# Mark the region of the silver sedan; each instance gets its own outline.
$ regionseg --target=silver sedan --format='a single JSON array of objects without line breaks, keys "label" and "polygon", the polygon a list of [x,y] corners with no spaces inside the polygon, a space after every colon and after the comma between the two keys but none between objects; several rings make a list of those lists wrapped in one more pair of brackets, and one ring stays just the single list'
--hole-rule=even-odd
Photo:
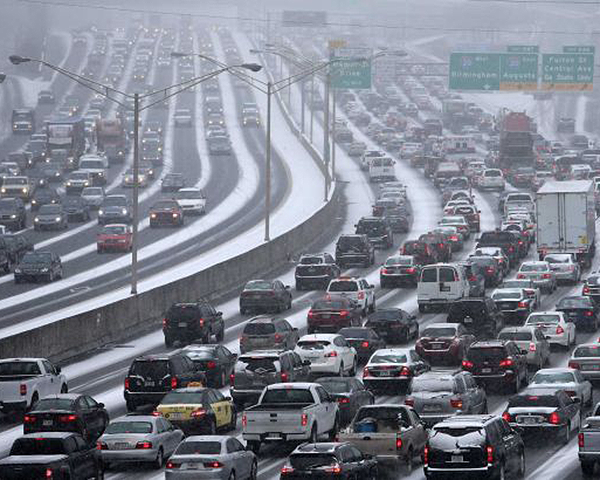
[{"label": "silver sedan", "polygon": [[577,284],[580,279],[580,267],[571,254],[549,254],[544,257],[544,260],[550,264],[550,268],[555,274],[557,282],[568,282],[572,284]]},{"label": "silver sedan", "polygon": [[149,463],[158,469],[162,467],[164,460],[173,453],[184,437],[183,432],[161,416],[129,414],[110,422],[104,433],[97,441],[97,447],[100,452],[102,460],[106,468],[118,463],[140,462]]},{"label": "silver sedan", "polygon": [[223,435],[207,435],[203,436],[189,436],[179,446],[166,465],[166,480],[214,479],[225,480],[233,478],[237,480],[255,480],[257,476],[257,460],[255,454],[249,451],[234,437]]}]

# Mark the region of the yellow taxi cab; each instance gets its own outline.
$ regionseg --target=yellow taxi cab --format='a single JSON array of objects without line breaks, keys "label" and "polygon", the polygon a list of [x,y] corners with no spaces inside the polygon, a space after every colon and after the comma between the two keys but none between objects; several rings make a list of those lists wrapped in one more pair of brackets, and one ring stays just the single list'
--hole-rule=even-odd
[{"label": "yellow taxi cab", "polygon": [[230,397],[224,397],[219,390],[194,385],[174,390],[165,395],[156,409],[156,414],[162,415],[186,434],[214,434],[218,431],[227,431],[235,429],[237,417],[237,413]]}]

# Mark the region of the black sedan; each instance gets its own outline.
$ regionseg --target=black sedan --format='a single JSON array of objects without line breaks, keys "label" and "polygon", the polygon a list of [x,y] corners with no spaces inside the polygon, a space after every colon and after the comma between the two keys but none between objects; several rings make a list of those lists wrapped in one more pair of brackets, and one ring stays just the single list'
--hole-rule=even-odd
[{"label": "black sedan", "polygon": [[51,188],[38,188],[35,192],[31,201],[31,211],[38,211],[41,206],[48,204],[57,204],[61,203],[61,198],[55,189]]},{"label": "black sedan", "polygon": [[63,208],[67,215],[69,221],[78,221],[82,222],[90,220],[90,210],[88,206],[83,198],[79,196],[67,196],[63,201]]},{"label": "black sedan", "polygon": [[240,313],[245,314],[251,311],[266,313],[271,311],[280,312],[287,309],[291,309],[292,303],[292,296],[290,291],[290,287],[285,285],[280,280],[251,280],[245,285],[243,290],[240,295]]},{"label": "black sedan", "polygon": [[336,377],[321,377],[314,382],[321,384],[333,399],[337,400],[340,414],[340,420],[342,425],[348,424],[354,417],[359,408],[365,405],[370,405],[374,404],[374,395],[366,389],[364,385],[359,379],[352,377],[348,378]]},{"label": "black sedan", "polygon": [[372,328],[390,344],[406,343],[411,339],[417,339],[419,336],[419,325],[415,316],[399,308],[389,308],[387,309],[379,309],[375,312],[369,315],[365,326]]},{"label": "black sedan", "polygon": [[161,183],[161,191],[166,192],[175,192],[181,188],[185,187],[185,179],[181,173],[173,173],[165,175]]},{"label": "black sedan", "polygon": [[50,282],[63,277],[63,267],[59,256],[51,252],[43,251],[27,252],[14,270],[14,278],[16,284],[26,281],[37,281],[44,280]]},{"label": "black sedan", "polygon": [[568,322],[569,321],[575,323],[577,329],[592,331],[598,330],[598,308],[591,298],[588,296],[569,296],[561,299],[556,305],[556,310],[563,312]]},{"label": "black sedan", "polygon": [[232,353],[229,349],[224,346],[217,344],[192,344],[185,347],[183,351],[194,363],[197,369],[205,374],[206,378],[206,385],[210,387],[221,388],[225,386],[229,380],[237,360],[237,354]]},{"label": "black sedan", "polygon": [[47,396],[35,403],[31,411],[24,416],[24,434],[49,431],[65,431],[79,433],[88,441],[94,441],[103,433],[109,422],[109,416],[103,404],[96,402],[91,396],[79,394],[62,393],[62,394]]},{"label": "black sedan", "polygon": [[356,350],[359,361],[365,361],[369,359],[374,352],[385,347],[386,346],[385,342],[373,328],[365,327],[349,327],[340,329],[338,333],[346,338],[347,342]]},{"label": "black sedan", "polygon": [[377,467],[377,460],[373,457],[364,454],[350,443],[321,443],[311,443],[303,444],[296,448],[289,457],[288,462],[281,468],[280,480],[297,480],[333,478],[349,480],[349,479],[364,478],[369,480],[378,478]]}]

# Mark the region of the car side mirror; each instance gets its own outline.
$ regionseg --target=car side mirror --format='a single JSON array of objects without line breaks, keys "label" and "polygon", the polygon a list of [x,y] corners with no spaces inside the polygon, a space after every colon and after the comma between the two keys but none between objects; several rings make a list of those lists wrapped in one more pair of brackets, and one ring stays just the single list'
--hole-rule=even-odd
[{"label": "car side mirror", "polygon": [[232,397],[228,396],[225,396],[224,399],[226,401],[232,401]]},{"label": "car side mirror", "polygon": [[302,360],[302,365],[305,366],[310,366],[311,364],[312,363],[308,360],[304,360],[303,362]]},{"label": "car side mirror", "polygon": [[217,311],[216,314],[218,317],[222,317],[223,315],[223,313],[221,311]]},{"label": "car side mirror", "polygon": [[55,367],[56,373],[59,374],[60,374],[62,370],[61,367],[57,367],[59,366]]},{"label": "car side mirror", "polygon": [[574,397],[572,398],[573,402],[574,403],[579,404],[581,403],[581,399],[578,397]]},{"label": "car side mirror", "polygon": [[292,330],[295,332],[299,331],[297,330],[299,329],[295,327],[294,326]]},{"label": "car side mirror", "polygon": [[286,285],[285,288],[286,290],[290,290],[292,288],[288,285]]},{"label": "car side mirror", "polygon": [[105,404],[103,403],[98,403],[98,408],[105,408]]}]

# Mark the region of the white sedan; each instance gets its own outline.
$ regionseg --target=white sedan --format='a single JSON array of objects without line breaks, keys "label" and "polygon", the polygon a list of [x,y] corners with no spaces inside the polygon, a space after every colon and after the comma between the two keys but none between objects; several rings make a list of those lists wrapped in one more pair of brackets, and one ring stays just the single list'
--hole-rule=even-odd
[{"label": "white sedan", "polygon": [[185,213],[196,214],[202,214],[206,213],[206,196],[202,190],[195,188],[181,188],[176,192],[175,197]]},{"label": "white sedan", "polygon": [[535,388],[536,390],[545,389],[550,391],[563,390],[573,398],[578,398],[582,406],[588,407],[592,407],[592,386],[590,382],[584,378],[579,370],[565,367],[561,368],[549,368],[539,370],[533,377],[530,382],[530,388]]},{"label": "white sedan", "polygon": [[553,311],[543,311],[539,312],[534,312],[529,315],[525,323],[528,326],[535,326],[539,327],[550,344],[556,344],[568,349],[568,348],[576,343],[576,328],[574,322],[567,322],[564,316],[563,312]]},{"label": "white sedan", "polygon": [[311,373],[322,374],[336,374],[340,376],[348,375],[354,376],[356,372],[357,362],[357,354],[355,349],[349,345],[346,339],[342,335],[334,334],[309,334],[300,338],[294,350],[300,356],[303,361],[307,360],[311,362],[310,369]]}]

